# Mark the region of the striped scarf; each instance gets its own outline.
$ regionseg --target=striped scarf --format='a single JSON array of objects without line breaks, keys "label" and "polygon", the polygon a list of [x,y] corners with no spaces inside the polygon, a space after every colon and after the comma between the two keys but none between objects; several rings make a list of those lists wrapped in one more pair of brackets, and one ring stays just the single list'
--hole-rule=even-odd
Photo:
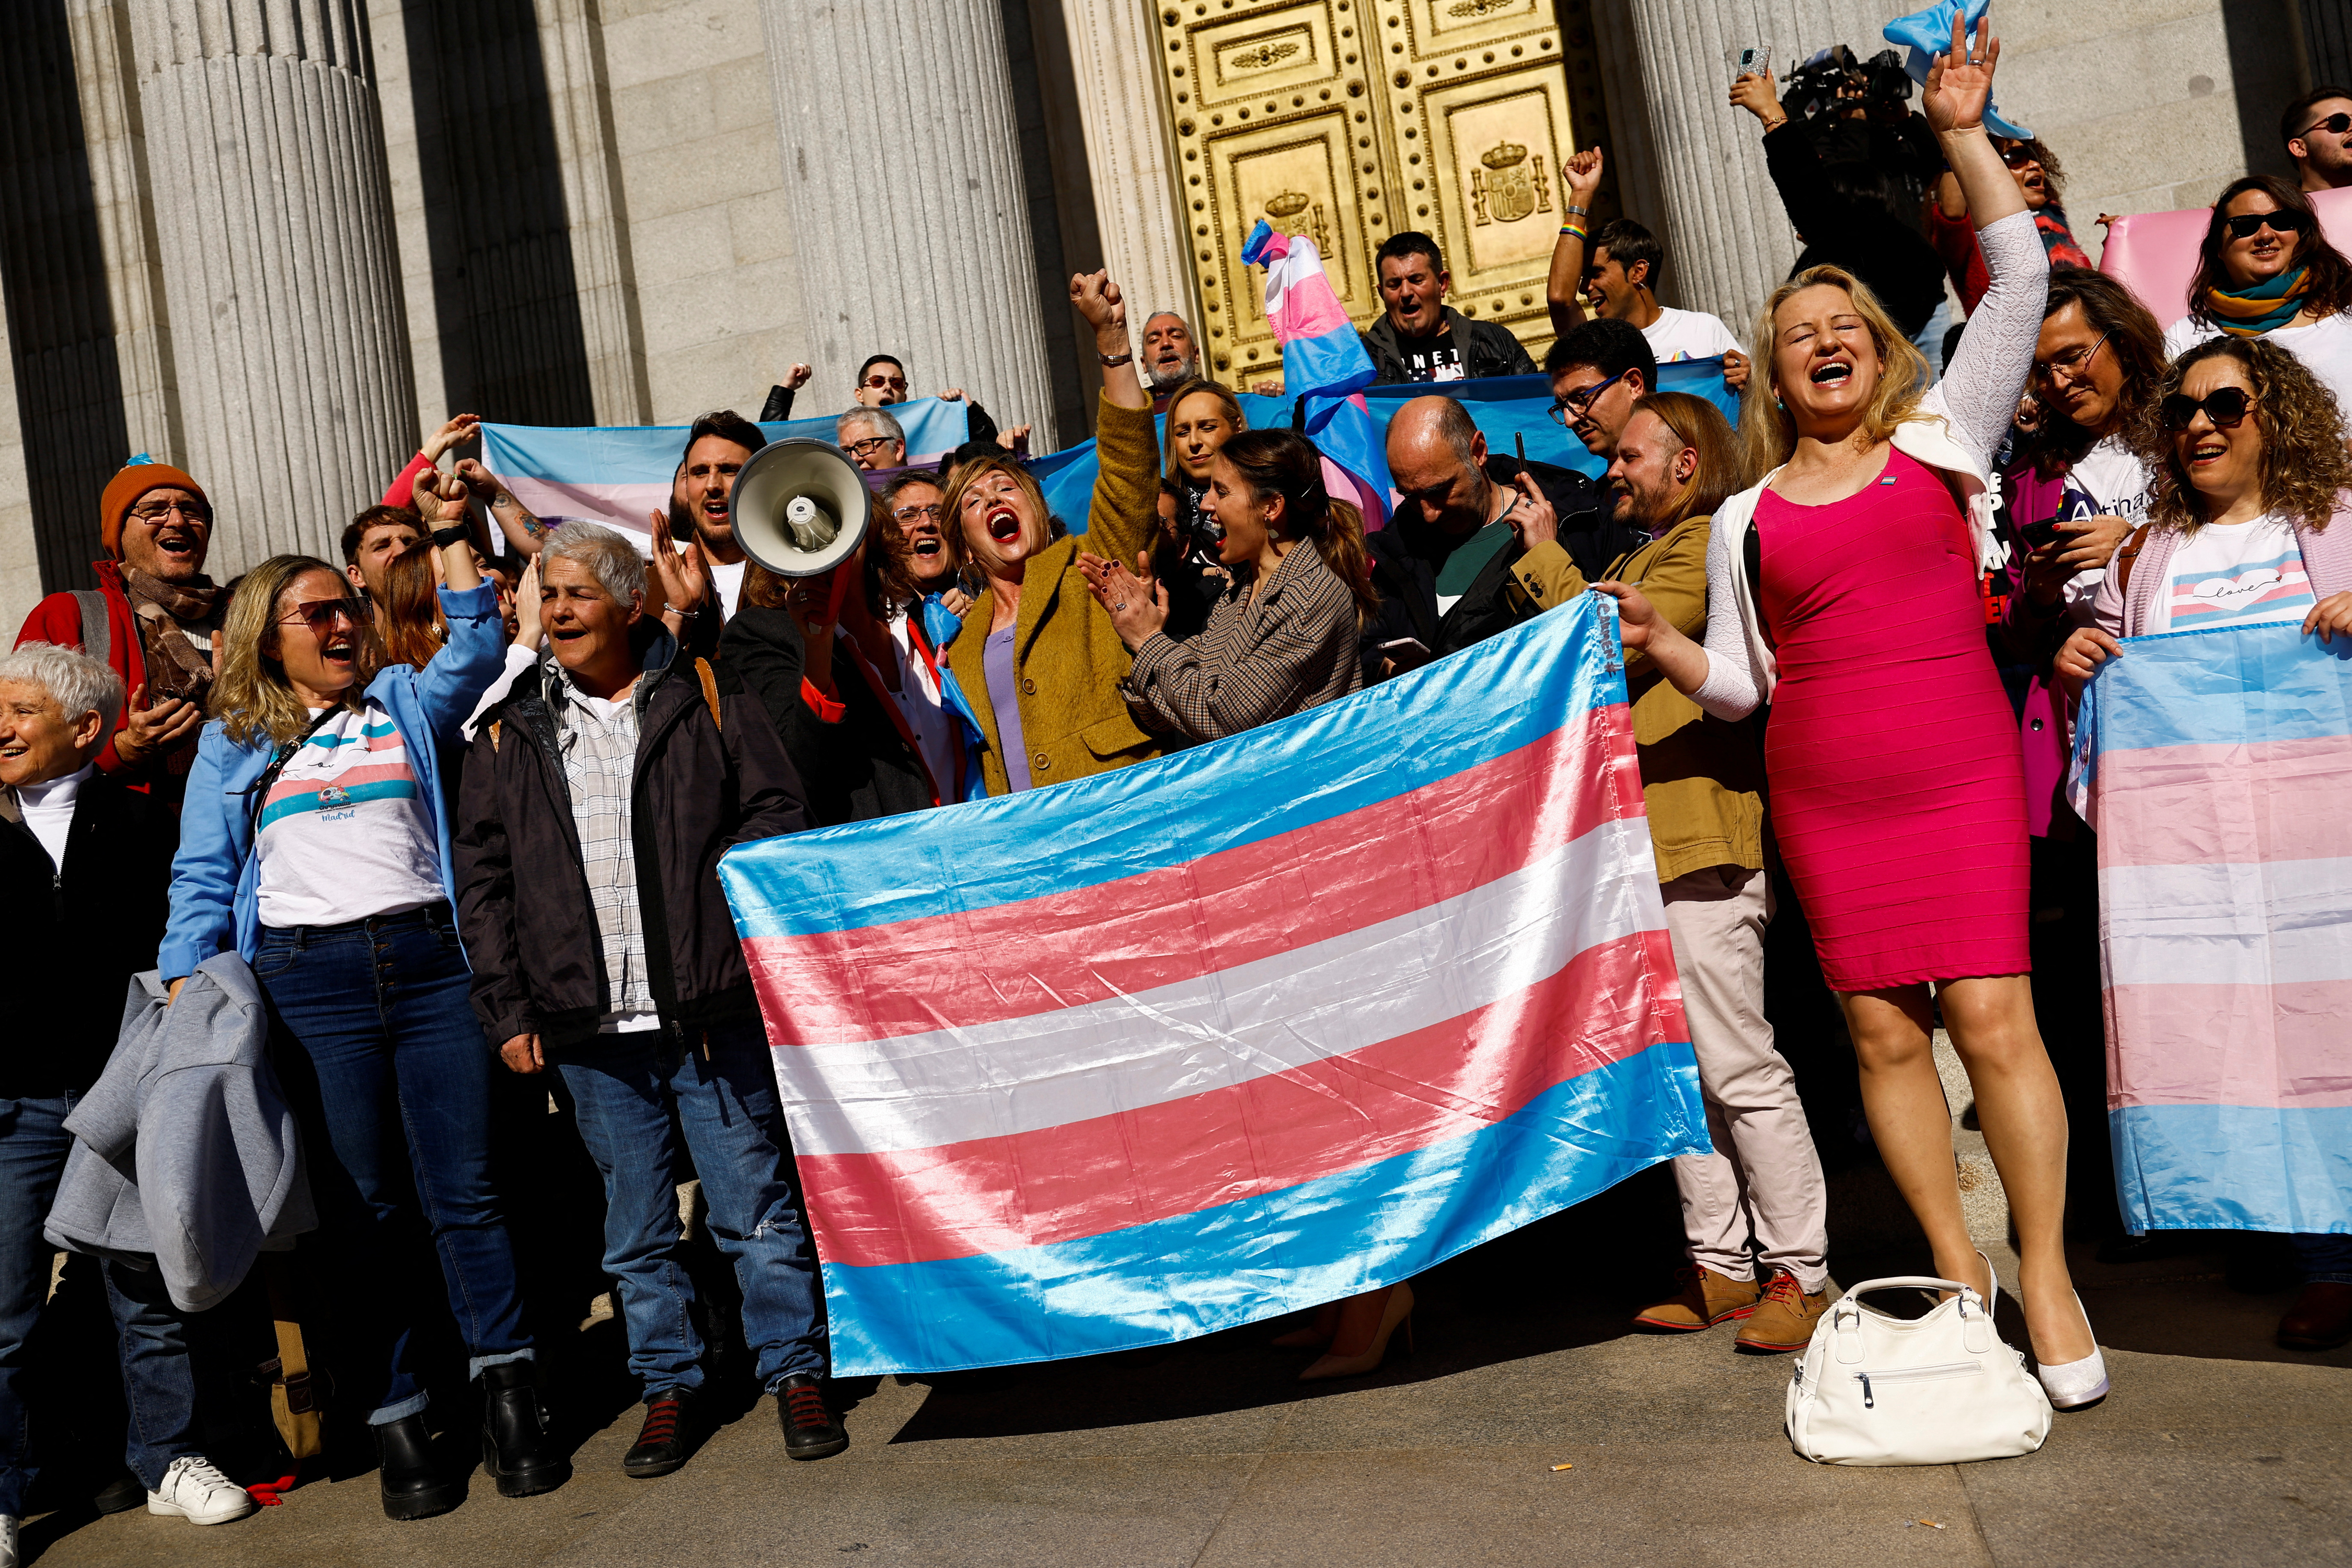
[{"label": "striped scarf", "polygon": [[2261,336],[2288,324],[2301,310],[2301,299],[2307,283],[2307,268],[2297,268],[2252,288],[2233,293],[2215,285],[2207,289],[2207,310],[2215,324],[2231,335],[2247,338]]}]

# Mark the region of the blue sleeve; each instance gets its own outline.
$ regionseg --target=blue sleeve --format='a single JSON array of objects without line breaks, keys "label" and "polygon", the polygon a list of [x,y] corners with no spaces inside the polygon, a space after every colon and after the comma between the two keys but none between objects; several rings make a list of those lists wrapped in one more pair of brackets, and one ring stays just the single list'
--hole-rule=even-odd
[{"label": "blue sleeve", "polygon": [[180,844],[173,863],[169,917],[159,953],[159,967],[165,983],[191,974],[203,962],[236,945],[235,899],[246,856],[240,800],[232,800],[223,793],[228,761],[236,753],[216,721],[205,724],[188,779],[180,820]]},{"label": "blue sleeve", "polygon": [[439,590],[440,604],[449,628],[449,639],[417,677],[416,690],[428,723],[441,743],[454,747],[461,743],[463,724],[472,715],[483,695],[504,671],[506,641],[495,585],[486,582],[471,591]]}]

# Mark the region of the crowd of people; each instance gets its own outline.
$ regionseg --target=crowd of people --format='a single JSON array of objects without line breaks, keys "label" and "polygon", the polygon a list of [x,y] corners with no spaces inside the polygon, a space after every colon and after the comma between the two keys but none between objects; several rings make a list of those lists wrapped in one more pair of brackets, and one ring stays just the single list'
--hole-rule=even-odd
[{"label": "crowd of people", "polygon": [[[498,1149],[504,1084],[544,1085],[604,1185],[603,1259],[645,1407],[627,1474],[670,1474],[719,1415],[713,1369],[732,1342],[801,1460],[839,1453],[820,1279],[753,987],[715,868],[734,844],[1053,785],[1218,741],[1418,670],[1591,592],[1615,601],[1651,838],[1714,1152],[1675,1161],[1688,1266],[1631,1314],[1664,1332],[1734,1324],[1741,1350],[1800,1350],[1829,1304],[1823,1144],[1765,1008],[1766,932],[1792,889],[1857,1056],[1868,1132],[1947,1279],[1992,1288],[1964,1220],[1932,1033],[1948,1029],[2016,1224],[2021,1305],[2041,1380],[2058,1409],[2095,1404],[2110,1386],[2063,1250],[2068,1210],[2126,1249],[2105,1173],[2094,858],[2061,789],[2073,694],[2129,637],[2181,626],[2286,619],[2320,637],[2352,635],[2352,470],[2338,400],[2352,378],[2352,273],[2293,184],[2240,179],[2214,203],[2189,316],[2168,331],[2073,243],[2052,151],[1984,128],[1997,44],[1955,33],[1908,122],[1868,83],[1794,115],[1768,74],[1738,82],[1806,252],[1741,342],[1716,317],[1659,304],[1664,247],[1630,218],[1589,229],[1601,153],[1570,156],[1550,287],[1552,416],[1606,468],[1604,479],[1495,453],[1461,400],[1437,390],[1402,404],[1385,433],[1394,509],[1371,528],[1305,435],[1253,428],[1174,310],[1140,321],[1104,273],[1070,283],[1102,367],[1096,479],[1083,533],[1056,518],[1011,430],[968,402],[971,439],[937,465],[908,465],[905,363],[878,353],[860,366],[837,444],[877,487],[867,542],[832,574],[788,579],[745,556],[730,501],[763,434],[731,410],[693,422],[650,551],[595,522],[543,523],[463,446],[478,421],[453,417],[341,534],[341,562],[278,554],[222,585],[205,574],[215,512],[194,475],[134,459],[100,496],[99,587],[45,599],[0,667],[0,863],[40,986],[0,1149],[0,1565],[39,1480],[70,1486],[29,1416],[54,1248],[43,1227],[134,976],[257,994],[317,1214],[298,1254],[339,1412],[368,1427],[390,1518],[432,1517],[466,1495],[430,1405],[451,1335],[481,1399],[480,1459],[502,1496],[546,1492],[571,1474],[551,1417]],[[212,1524],[254,1502],[205,1452],[190,1320],[135,1263],[77,1257],[51,1312],[91,1265],[117,1329],[131,1436],[89,1495]],[[1536,371],[1509,329],[1454,311],[1437,244],[1398,233],[1375,258],[1384,313],[1362,338],[1381,381],[1424,384]],[[1277,1342],[1318,1352],[1307,1379],[1370,1371],[1413,1308],[1406,1282],[1331,1303]],[[2352,1341],[2352,1242],[2297,1237],[2303,1291],[2278,1332],[2301,1349]],[[2289,107],[2281,132],[2308,186],[2352,183],[2352,93],[2327,88]],[[1718,356],[1741,416],[1658,384],[1661,363]],[[677,1194],[691,1180],[729,1289],[692,1268]],[[810,373],[795,365],[761,412],[782,419]],[[1861,172],[1883,142],[1911,173]]]}]

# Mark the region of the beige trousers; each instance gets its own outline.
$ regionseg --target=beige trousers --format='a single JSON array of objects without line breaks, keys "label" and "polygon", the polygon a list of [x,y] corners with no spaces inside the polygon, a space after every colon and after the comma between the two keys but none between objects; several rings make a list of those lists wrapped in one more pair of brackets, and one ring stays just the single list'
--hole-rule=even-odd
[{"label": "beige trousers", "polygon": [[1826,1281],[1825,1181],[1791,1070],[1777,1049],[1763,1011],[1763,940],[1774,907],[1768,874],[1721,865],[1685,875],[1662,886],[1666,921],[1682,987],[1714,1153],[1680,1156],[1674,1163],[1689,1248],[1695,1262],[1737,1280],[1758,1276],[1748,1241],[1752,1231],[1764,1270],[1786,1269],[1808,1293],[1822,1290]]}]

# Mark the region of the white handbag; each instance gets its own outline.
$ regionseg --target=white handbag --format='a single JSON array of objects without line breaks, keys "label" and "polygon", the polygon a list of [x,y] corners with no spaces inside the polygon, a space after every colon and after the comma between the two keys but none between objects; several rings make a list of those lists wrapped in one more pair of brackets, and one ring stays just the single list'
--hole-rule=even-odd
[{"label": "white handbag", "polygon": [[[2052,1405],[2021,1354],[2000,1339],[1987,1302],[1964,1282],[1906,1275],[1868,1280],[1844,1294],[1819,1321],[1792,1376],[1786,1398],[1786,1431],[1798,1455],[1818,1463],[1867,1466],[1944,1464],[2024,1455],[2041,1447],[2054,1418]],[[1861,1299],[1873,1292],[1906,1288],[1955,1293],[1920,1318],[1905,1320],[1871,1307]]]}]

